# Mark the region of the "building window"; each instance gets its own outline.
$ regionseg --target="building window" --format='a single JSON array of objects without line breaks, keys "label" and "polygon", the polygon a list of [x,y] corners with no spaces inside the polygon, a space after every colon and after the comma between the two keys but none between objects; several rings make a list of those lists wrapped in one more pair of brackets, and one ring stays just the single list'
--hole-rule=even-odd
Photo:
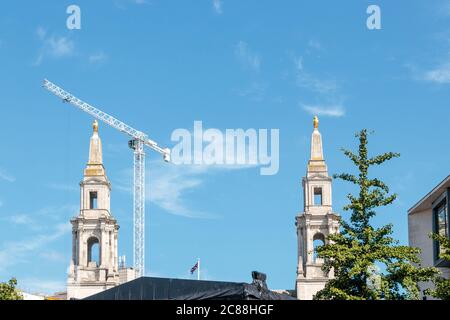
[{"label": "building window", "polygon": [[98,267],[100,264],[100,251],[99,240],[95,237],[90,237],[87,242],[88,250],[88,266],[93,266]]},{"label": "building window", "polygon": [[[434,214],[434,232],[449,239],[449,219],[448,208],[446,199],[433,209]],[[443,249],[436,240],[435,242],[435,260],[440,260],[440,257],[443,252]]]},{"label": "building window", "polygon": [[91,192],[89,193],[90,201],[90,209],[97,209],[97,192]]},{"label": "building window", "polygon": [[323,205],[322,198],[322,188],[314,188],[314,205],[317,206],[321,206]]},{"label": "building window", "polygon": [[316,233],[313,238],[313,262],[315,263],[319,263],[323,262],[322,259],[318,258],[317,253],[317,247],[322,246],[325,244],[325,239],[324,235],[320,233]]}]

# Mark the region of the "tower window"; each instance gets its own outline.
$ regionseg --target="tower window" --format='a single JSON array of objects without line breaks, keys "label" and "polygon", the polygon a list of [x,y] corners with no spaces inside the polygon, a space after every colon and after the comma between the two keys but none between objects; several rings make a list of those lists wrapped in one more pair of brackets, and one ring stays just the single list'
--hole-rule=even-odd
[{"label": "tower window", "polygon": [[314,263],[318,263],[322,262],[320,258],[317,255],[317,247],[322,246],[325,244],[325,238],[323,234],[319,233],[318,233],[314,235],[313,240],[313,249],[314,247],[313,254],[313,261]]},{"label": "tower window", "polygon": [[319,206],[323,205],[322,192],[322,188],[314,188],[314,205]]},{"label": "tower window", "polygon": [[97,202],[98,198],[97,193],[95,190],[94,192],[90,192],[89,194],[90,202],[90,209],[95,209],[99,208],[97,206]]},{"label": "tower window", "polygon": [[92,237],[87,241],[88,251],[88,266],[94,264],[97,268],[100,264],[100,250],[99,241],[96,237]]}]

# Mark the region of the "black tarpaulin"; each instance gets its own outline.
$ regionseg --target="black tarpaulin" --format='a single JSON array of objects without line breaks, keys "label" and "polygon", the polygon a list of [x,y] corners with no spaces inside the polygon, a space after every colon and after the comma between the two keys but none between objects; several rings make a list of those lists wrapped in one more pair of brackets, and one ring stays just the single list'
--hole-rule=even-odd
[{"label": "black tarpaulin", "polygon": [[146,277],[139,278],[86,298],[86,300],[289,300],[294,298],[289,296],[269,291],[256,284],[239,283],[215,281],[193,280],[162,278]]}]

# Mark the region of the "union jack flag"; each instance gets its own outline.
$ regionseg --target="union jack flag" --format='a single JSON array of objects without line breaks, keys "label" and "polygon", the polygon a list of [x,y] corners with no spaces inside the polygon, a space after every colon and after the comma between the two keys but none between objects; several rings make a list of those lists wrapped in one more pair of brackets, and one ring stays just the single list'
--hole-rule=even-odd
[{"label": "union jack flag", "polygon": [[197,269],[198,267],[198,261],[191,269],[190,273],[191,272],[192,275]]}]

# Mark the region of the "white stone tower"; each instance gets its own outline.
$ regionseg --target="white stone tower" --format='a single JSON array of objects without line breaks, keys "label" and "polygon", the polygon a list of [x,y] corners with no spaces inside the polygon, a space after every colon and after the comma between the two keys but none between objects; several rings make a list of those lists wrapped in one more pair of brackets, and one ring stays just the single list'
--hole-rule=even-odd
[{"label": "white stone tower", "polygon": [[93,134],[90,141],[89,160],[84,171],[84,179],[80,182],[81,192],[80,211],[79,215],[71,220],[72,228],[72,255],[67,286],[67,298],[80,299],[110,288],[119,284],[118,261],[118,224],[110,212],[110,199],[111,185],[106,175],[102,159],[102,147],[101,140],[98,134],[98,124],[96,120],[93,125]]},{"label": "white stone tower", "polygon": [[328,280],[333,277],[332,271],[328,274],[324,273],[321,268],[323,264],[322,259],[317,258],[314,250],[315,246],[324,244],[329,234],[338,232],[339,228],[339,215],[332,212],[332,179],[328,174],[327,167],[323,157],[322,138],[318,128],[318,119],[316,115],[314,118],[314,129],[311,140],[311,152],[310,159],[308,163],[306,176],[302,180],[304,205],[304,212],[300,213],[296,218],[296,223],[298,243],[298,261],[296,287],[297,298],[301,300],[311,300],[316,293],[323,288]]}]

